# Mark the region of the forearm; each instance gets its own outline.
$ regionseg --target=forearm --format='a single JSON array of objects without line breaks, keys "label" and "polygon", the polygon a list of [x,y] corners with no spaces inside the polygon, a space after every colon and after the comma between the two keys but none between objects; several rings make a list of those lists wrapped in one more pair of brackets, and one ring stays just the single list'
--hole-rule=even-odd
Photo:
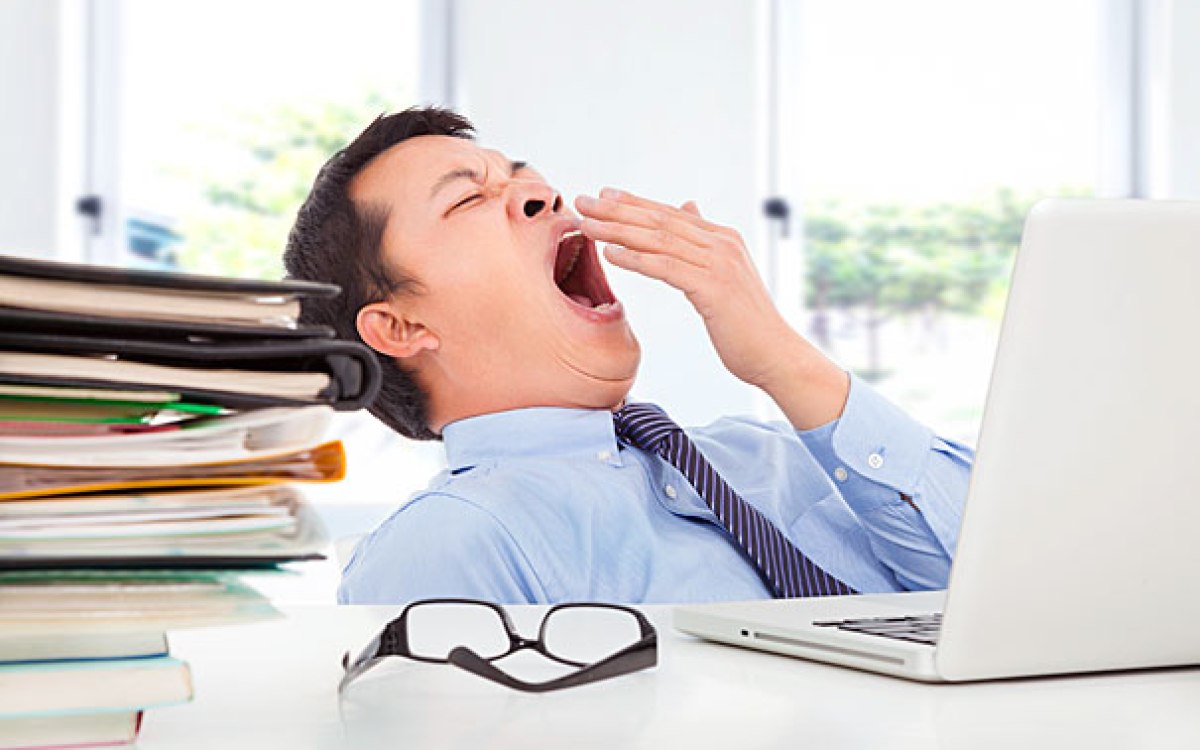
[{"label": "forearm", "polygon": [[774,364],[764,372],[761,381],[757,383],[779,407],[792,426],[798,430],[810,430],[838,419],[842,415],[849,394],[850,382],[849,375],[811,344],[789,328],[775,350]]}]

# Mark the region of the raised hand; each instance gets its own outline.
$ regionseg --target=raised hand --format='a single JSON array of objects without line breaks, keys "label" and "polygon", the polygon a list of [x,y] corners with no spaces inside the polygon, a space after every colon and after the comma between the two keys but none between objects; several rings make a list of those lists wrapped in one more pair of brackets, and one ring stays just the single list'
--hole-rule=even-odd
[{"label": "raised hand", "polygon": [[574,205],[584,218],[582,231],[596,241],[610,243],[603,253],[613,265],[662,281],[684,293],[703,320],[715,350],[726,368],[739,379],[764,389],[775,400],[798,428],[814,427],[839,416],[848,388],[846,375],[789,326],[775,306],[738,231],[704,220],[693,202],[675,207],[606,187],[598,197],[579,196]]}]

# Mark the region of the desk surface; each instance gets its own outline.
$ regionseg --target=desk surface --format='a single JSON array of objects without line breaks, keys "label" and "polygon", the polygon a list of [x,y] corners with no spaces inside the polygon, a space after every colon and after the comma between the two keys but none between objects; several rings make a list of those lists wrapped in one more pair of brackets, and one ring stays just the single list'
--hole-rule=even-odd
[{"label": "desk surface", "polygon": [[[660,663],[657,669],[558,693],[528,695],[508,690],[451,667],[392,659],[362,677],[340,701],[336,692],[343,650],[357,652],[399,609],[392,607],[288,607],[285,619],[242,626],[174,632],[171,636],[171,653],[191,663],[196,699],[190,704],[147,712],[139,749],[169,748],[540,748],[544,747],[695,748],[963,748],[1200,748],[1200,668],[964,685],[927,685],[702,642],[672,630],[669,607],[643,607],[660,631]],[[512,607],[513,620],[520,631],[533,634],[544,607]],[[522,670],[537,664],[513,664],[514,673],[540,678]]]}]

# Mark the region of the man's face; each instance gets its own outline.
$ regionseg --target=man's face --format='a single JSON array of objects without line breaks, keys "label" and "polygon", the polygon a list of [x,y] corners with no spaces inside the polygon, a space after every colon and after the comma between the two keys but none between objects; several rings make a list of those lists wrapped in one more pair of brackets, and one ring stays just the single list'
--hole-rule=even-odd
[{"label": "man's face", "polygon": [[353,181],[350,194],[356,203],[386,206],[390,213],[382,245],[388,266],[416,279],[421,291],[387,301],[387,310],[408,323],[410,335],[429,334],[431,345],[398,355],[430,394],[432,425],[438,432],[446,422],[472,415],[536,405],[608,408],[618,405],[632,384],[640,357],[639,347],[603,274],[594,243],[578,232],[579,220],[536,171],[465,139],[442,136],[424,136],[406,140],[375,158]]}]

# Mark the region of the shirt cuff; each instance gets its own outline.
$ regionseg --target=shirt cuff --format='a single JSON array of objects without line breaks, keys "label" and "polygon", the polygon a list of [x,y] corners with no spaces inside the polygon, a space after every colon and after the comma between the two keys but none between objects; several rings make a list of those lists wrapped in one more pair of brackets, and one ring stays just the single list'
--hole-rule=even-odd
[{"label": "shirt cuff", "polygon": [[835,421],[814,429],[797,433],[808,449],[838,486],[845,498],[859,511],[867,510],[862,505],[876,506],[890,502],[904,502],[898,494],[913,495],[926,468],[934,438],[932,430],[913,419],[856,376],[851,375],[849,396],[841,417]]}]

